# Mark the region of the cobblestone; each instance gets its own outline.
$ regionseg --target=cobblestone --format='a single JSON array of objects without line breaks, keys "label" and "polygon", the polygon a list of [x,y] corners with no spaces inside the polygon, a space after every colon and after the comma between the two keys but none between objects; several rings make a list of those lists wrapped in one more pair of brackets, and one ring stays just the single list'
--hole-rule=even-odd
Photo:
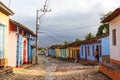
[{"label": "cobblestone", "polygon": [[14,68],[13,73],[14,74],[9,74],[8,76],[3,78],[3,80],[112,80],[110,79],[98,71],[98,69],[99,67],[95,65],[94,66],[90,65],[83,65],[79,63],[70,62],[66,61],[60,60],[53,58],[43,56],[39,56],[39,64],[37,65],[33,64],[29,66],[25,66],[22,68]]}]

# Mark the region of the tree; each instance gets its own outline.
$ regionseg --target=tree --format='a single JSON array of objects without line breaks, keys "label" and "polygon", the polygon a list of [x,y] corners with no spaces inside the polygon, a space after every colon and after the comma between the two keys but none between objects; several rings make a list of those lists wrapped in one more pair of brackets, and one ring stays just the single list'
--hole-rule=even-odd
[{"label": "tree", "polygon": [[81,41],[81,39],[80,38],[76,38],[75,41]]},{"label": "tree", "polygon": [[85,38],[86,40],[94,37],[91,32],[89,33],[85,36]]},{"label": "tree", "polygon": [[44,50],[44,47],[38,47],[38,49],[39,51]]},{"label": "tree", "polygon": [[99,36],[105,34],[109,34],[109,24],[103,24],[99,26],[96,36]]},{"label": "tree", "polygon": [[66,45],[72,43],[70,41],[66,41],[65,39],[64,44]]}]

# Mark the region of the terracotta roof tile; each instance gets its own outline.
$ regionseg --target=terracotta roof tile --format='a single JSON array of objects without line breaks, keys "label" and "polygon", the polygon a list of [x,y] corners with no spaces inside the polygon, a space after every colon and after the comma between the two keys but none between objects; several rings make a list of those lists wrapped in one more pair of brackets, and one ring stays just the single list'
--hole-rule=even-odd
[{"label": "terracotta roof tile", "polygon": [[114,11],[108,16],[104,19],[103,18],[102,23],[104,23],[109,22],[115,18],[119,15],[120,15],[120,8],[118,8]]}]

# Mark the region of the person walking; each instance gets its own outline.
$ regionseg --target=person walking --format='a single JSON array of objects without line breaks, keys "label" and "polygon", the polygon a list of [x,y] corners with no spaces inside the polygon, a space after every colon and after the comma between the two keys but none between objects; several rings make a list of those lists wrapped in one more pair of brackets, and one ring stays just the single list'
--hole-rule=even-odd
[{"label": "person walking", "polygon": [[94,53],[95,54],[95,58],[98,62],[99,60],[99,54],[98,47]]}]

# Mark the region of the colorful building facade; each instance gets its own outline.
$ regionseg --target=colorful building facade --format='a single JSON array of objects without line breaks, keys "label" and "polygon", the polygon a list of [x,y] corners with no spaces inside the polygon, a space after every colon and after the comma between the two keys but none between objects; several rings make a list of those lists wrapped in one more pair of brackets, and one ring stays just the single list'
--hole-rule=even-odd
[{"label": "colorful building facade", "polygon": [[9,16],[14,14],[11,10],[0,1],[0,63],[1,61],[0,66],[7,66],[8,64],[8,54],[9,54],[8,50],[9,38],[8,40],[9,32]]},{"label": "colorful building facade", "polygon": [[68,45],[68,58],[71,59],[79,59],[80,57],[80,44],[79,46],[80,41],[75,41],[77,42],[74,42]]},{"label": "colorful building facade", "polygon": [[64,45],[58,49],[60,50],[59,58],[67,59],[68,57],[68,50],[67,45]]},{"label": "colorful building facade", "polygon": [[94,61],[96,61],[95,54],[96,48],[98,51],[98,56],[99,62],[109,61],[109,56],[110,52],[108,51],[110,51],[109,44],[109,36],[105,36],[107,35],[103,36],[105,35],[97,37],[87,40],[83,41],[80,43],[80,58],[83,59]]},{"label": "colorful building facade", "polygon": [[53,46],[49,47],[49,55],[52,57],[56,57],[56,49],[55,51],[56,45],[51,45]]},{"label": "colorful building facade", "polygon": [[8,65],[11,66],[16,67],[14,66],[19,67],[23,65],[23,64],[27,64],[32,63],[33,53],[33,49],[32,45],[34,42],[35,35],[33,31],[32,31],[22,24],[14,20],[10,19],[9,24],[9,37],[8,52],[9,50],[8,59]]}]

